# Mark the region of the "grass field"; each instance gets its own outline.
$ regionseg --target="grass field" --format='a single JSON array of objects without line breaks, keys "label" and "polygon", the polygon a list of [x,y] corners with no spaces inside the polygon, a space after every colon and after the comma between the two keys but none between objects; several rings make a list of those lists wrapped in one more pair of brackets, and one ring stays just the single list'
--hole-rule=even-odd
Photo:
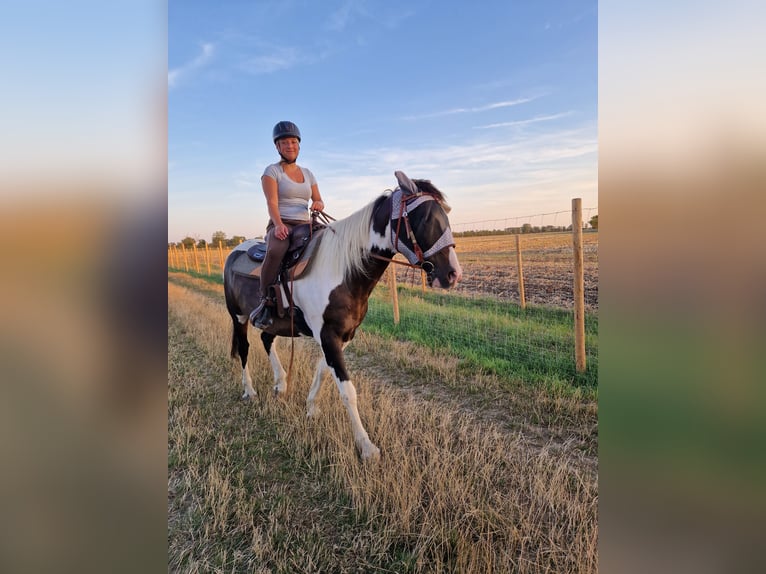
[{"label": "grass field", "polygon": [[[251,403],[241,402],[241,369],[229,356],[230,320],[225,311],[220,282],[173,271],[169,275],[169,379],[168,522],[169,570],[176,572],[595,572],[597,568],[597,380],[594,372],[578,379],[556,364],[494,365],[458,340],[435,341],[416,314],[417,307],[427,305],[429,318],[448,313],[436,293],[402,293],[402,323],[396,333],[372,301],[370,315],[346,353],[359,396],[359,412],[372,438],[383,451],[378,464],[362,464],[355,452],[346,413],[330,380],[318,398],[322,414],[309,422],[304,413],[305,399],[318,351],[312,341],[297,340],[293,390],[283,402],[270,395],[271,371],[255,336],[248,362],[260,397]],[[555,310],[529,308],[528,331],[536,318],[555,319]],[[454,309],[467,328],[489,333],[489,323],[468,324],[472,314]],[[494,320],[498,330],[521,319],[510,313]],[[538,335],[553,345],[563,338],[553,330]],[[408,335],[405,319],[409,317],[422,327]],[[289,342],[278,343],[285,362],[289,356]],[[465,306],[482,304],[473,298]]]}]

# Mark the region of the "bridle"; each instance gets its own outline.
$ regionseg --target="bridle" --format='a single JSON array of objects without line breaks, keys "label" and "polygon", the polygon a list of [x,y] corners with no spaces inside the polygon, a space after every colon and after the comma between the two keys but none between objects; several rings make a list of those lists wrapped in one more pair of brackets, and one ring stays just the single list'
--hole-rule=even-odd
[{"label": "bridle", "polygon": [[[454,247],[455,243],[450,228],[446,228],[441,237],[429,248],[424,252],[416,238],[409,220],[409,213],[424,203],[430,201],[438,201],[434,194],[420,191],[416,193],[406,193],[399,187],[392,192],[389,200],[391,205],[391,241],[395,251],[405,256],[409,263],[399,261],[375,254],[371,255],[378,259],[413,268],[419,268],[426,272],[430,280],[434,271],[434,265],[425,259],[449,246]],[[402,223],[403,221],[406,234],[412,243],[412,249],[399,240]]]}]

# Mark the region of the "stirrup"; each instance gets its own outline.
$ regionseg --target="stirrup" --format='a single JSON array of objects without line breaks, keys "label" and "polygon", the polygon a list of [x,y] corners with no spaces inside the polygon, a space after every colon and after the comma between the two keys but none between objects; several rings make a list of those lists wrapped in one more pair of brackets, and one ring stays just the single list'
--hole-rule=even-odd
[{"label": "stirrup", "polygon": [[267,298],[263,298],[259,304],[251,313],[249,319],[251,323],[254,327],[261,328],[267,327],[274,323],[270,313],[271,301]]}]

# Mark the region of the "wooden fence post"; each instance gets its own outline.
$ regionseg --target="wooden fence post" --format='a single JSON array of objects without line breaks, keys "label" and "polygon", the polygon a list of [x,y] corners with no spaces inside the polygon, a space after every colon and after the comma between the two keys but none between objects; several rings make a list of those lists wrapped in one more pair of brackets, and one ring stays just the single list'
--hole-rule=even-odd
[{"label": "wooden fence post", "polygon": [[218,246],[219,254],[219,258],[222,271],[224,267],[223,251],[222,248],[222,243],[223,242],[219,241]]},{"label": "wooden fence post", "polygon": [[194,243],[193,245],[193,249],[195,268],[197,273],[200,273],[200,269],[199,265],[197,247],[196,243]]},{"label": "wooden fence post", "polygon": [[182,250],[184,262],[185,270],[187,273],[189,270],[187,254],[187,251],[185,247],[185,244],[182,243]]},{"label": "wooden fence post", "polygon": [[573,198],[572,203],[572,221],[574,264],[574,283],[573,287],[574,303],[575,354],[576,370],[579,374],[585,372],[586,366],[584,315],[584,276],[582,230],[582,207],[581,198]]},{"label": "wooden fence post", "polygon": [[523,310],[526,307],[524,281],[522,259],[521,249],[520,242],[520,234],[516,234],[515,237],[516,245],[517,263],[519,283],[519,289],[520,305]]},{"label": "wooden fence post", "polygon": [[393,312],[394,324],[398,325],[400,321],[398,298],[397,282],[395,265],[391,264],[389,267],[389,280],[392,299]]},{"label": "wooden fence post", "polygon": [[211,270],[211,260],[209,246],[206,241],[205,248],[205,257],[207,269],[207,272],[208,276],[212,275]]}]

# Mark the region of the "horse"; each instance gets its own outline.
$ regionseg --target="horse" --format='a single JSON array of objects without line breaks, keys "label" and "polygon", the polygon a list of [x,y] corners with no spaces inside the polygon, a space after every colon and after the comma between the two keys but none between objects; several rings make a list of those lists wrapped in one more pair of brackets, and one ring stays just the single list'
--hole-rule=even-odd
[{"label": "horse", "polygon": [[[346,218],[332,222],[311,240],[320,240],[313,253],[313,261],[304,274],[290,282],[289,297],[282,287],[282,300],[295,311],[283,317],[274,316],[274,323],[262,329],[260,337],[273,371],[275,395],[284,396],[287,392],[288,379],[273,344],[276,337],[312,337],[320,346],[323,356],[318,362],[307,399],[307,417],[314,417],[318,411],[315,404],[325,373],[329,372],[334,379],[349,417],[356,447],[364,460],[379,458],[380,450],[370,439],[359,417],[356,390],[348,372],[343,353],[366,315],[369,296],[397,252],[403,254],[411,266],[424,269],[429,285],[449,289],[459,281],[462,275],[447,214],[450,210],[444,195],[428,180],[411,179],[398,170],[395,174],[399,185],[393,191],[387,190],[373,201]],[[249,240],[234,249],[227,258],[223,271],[225,300],[233,325],[231,357],[239,357],[242,367],[243,400],[256,397],[247,365],[249,347],[248,336],[249,314],[259,301],[259,280],[233,272],[234,262],[243,257],[256,240]]]}]

